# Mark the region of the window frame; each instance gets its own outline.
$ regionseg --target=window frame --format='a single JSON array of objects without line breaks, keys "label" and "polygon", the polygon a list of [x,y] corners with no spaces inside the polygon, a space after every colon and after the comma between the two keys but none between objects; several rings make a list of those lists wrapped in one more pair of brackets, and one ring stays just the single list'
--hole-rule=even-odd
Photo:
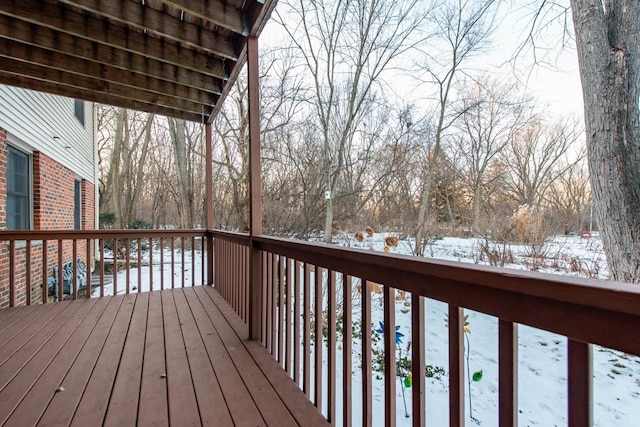
[{"label": "window frame", "polygon": [[[34,226],[33,210],[34,206],[33,195],[33,155],[32,153],[22,149],[15,144],[8,142],[7,147],[7,151],[6,190],[5,210],[6,214],[5,221],[7,230],[13,230],[17,231],[26,230],[33,230]],[[9,169],[10,155],[11,151],[26,158],[26,177],[26,194],[15,194],[11,190]],[[9,198],[11,194],[26,199],[27,203],[27,213],[26,228],[11,228],[9,222]]]}]

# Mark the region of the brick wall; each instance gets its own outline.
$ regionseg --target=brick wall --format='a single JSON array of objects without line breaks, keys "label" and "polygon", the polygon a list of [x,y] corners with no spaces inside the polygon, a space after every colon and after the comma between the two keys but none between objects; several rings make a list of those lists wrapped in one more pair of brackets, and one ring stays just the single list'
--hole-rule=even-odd
[{"label": "brick wall", "polygon": [[[74,229],[74,189],[75,173],[68,169],[41,152],[35,151],[32,157],[33,201],[33,224],[35,230],[45,230]],[[33,304],[42,300],[43,283],[47,278],[42,276],[52,276],[53,267],[59,263],[58,252],[62,249],[63,263],[73,259],[73,245],[71,241],[64,241],[61,246],[57,241],[48,241],[47,246],[47,265],[43,266],[43,242],[34,243],[30,251],[29,263],[27,263],[27,249],[24,244],[16,245],[14,259],[14,275],[16,304],[21,305],[26,304],[27,268],[29,268]],[[6,229],[6,176],[7,132],[0,128],[0,229]],[[84,179],[81,184],[82,196],[82,218],[81,223],[83,229],[93,229],[95,222],[95,186]],[[0,242],[0,307],[7,307],[9,303],[9,278],[10,274],[9,259],[9,245],[5,242]],[[76,246],[76,257],[86,261],[86,240],[79,240]]]}]

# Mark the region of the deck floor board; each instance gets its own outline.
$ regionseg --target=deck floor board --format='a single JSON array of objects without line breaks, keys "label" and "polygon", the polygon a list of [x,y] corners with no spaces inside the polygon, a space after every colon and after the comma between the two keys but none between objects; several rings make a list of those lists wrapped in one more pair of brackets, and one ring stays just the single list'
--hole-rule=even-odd
[{"label": "deck floor board", "polygon": [[0,310],[0,315],[4,320],[0,334],[6,340],[0,341],[0,424],[11,426],[106,425],[202,425],[239,426],[319,424],[327,423],[259,343],[247,341],[247,327],[212,287],[195,287],[13,308]]}]

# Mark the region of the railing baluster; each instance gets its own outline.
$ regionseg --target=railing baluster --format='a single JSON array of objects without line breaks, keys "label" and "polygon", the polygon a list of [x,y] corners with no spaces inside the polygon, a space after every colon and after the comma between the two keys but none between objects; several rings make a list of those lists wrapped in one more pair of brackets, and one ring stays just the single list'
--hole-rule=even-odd
[{"label": "railing baluster", "polygon": [[219,249],[220,239],[216,239],[212,242],[213,248],[214,265],[213,276],[213,281],[212,285],[219,291],[219,286],[220,264],[221,262],[220,257],[220,253]]},{"label": "railing baluster", "polygon": [[271,253],[271,262],[272,266],[271,268],[272,282],[270,300],[271,298],[271,309],[270,313],[271,317],[271,353],[276,359],[277,353],[277,328],[278,326],[276,314],[278,301],[277,303],[277,297],[278,281],[278,269],[277,267],[278,257],[275,253]]},{"label": "railing baluster", "polygon": [[416,293],[412,293],[411,298],[411,322],[412,328],[411,335],[412,345],[411,349],[412,355],[412,423],[413,427],[424,427],[426,422],[425,419],[425,380],[426,376],[425,359],[425,319],[424,298]]},{"label": "railing baluster", "polygon": [[160,250],[160,261],[159,259],[160,265],[160,289],[164,291],[164,238],[161,237],[159,240]]},{"label": "railing baluster", "polygon": [[293,275],[294,273],[293,282],[294,286],[293,307],[293,379],[297,386],[301,387],[300,376],[300,346],[301,342],[300,337],[300,271],[301,263],[297,260],[293,260]]},{"label": "railing baluster", "polygon": [[310,269],[309,264],[304,263],[303,290],[304,295],[303,310],[303,332],[304,336],[303,341],[304,345],[303,354],[303,390],[307,398],[311,399],[310,372],[311,365],[310,360],[310,344],[311,294],[310,285],[311,281],[310,276]]},{"label": "railing baluster", "polygon": [[292,282],[292,262],[295,261],[286,257],[285,274],[286,279],[285,284],[285,299],[286,329],[285,327],[286,334],[285,357],[285,370],[291,378],[291,363],[292,351],[291,347],[292,331],[292,318],[291,295],[293,283]]},{"label": "railing baluster", "polygon": [[113,295],[117,295],[118,281],[118,260],[119,250],[118,245],[119,239],[115,238],[113,240],[113,267],[112,271],[113,277]]},{"label": "railing baluster", "polygon": [[269,352],[273,355],[273,345],[272,334],[273,324],[272,320],[273,302],[273,272],[272,274],[273,266],[273,254],[269,252],[267,255],[267,269],[266,293],[265,298],[267,301],[266,311],[263,313],[266,318],[266,340],[267,344],[266,346]]},{"label": "railing baluster", "polygon": [[182,286],[184,289],[185,285],[185,248],[184,237],[181,237],[181,268]]},{"label": "railing baluster", "polygon": [[150,236],[148,240],[149,244],[149,263],[148,268],[149,266],[149,279],[150,291],[154,291],[153,280],[153,240]]},{"label": "railing baluster", "polygon": [[9,295],[9,306],[13,308],[16,304],[15,285],[15,264],[16,260],[15,249],[15,240],[10,240],[9,243]]},{"label": "railing baluster", "polygon": [[323,337],[322,333],[323,325],[322,294],[323,274],[322,270],[318,265],[314,265],[315,277],[315,293],[314,297],[315,315],[315,342],[314,346],[315,362],[315,372],[314,381],[315,389],[314,402],[316,407],[322,412],[322,375],[323,343]]},{"label": "railing baluster", "polygon": [[233,295],[232,302],[232,306],[235,312],[239,314],[239,269],[238,248],[236,244],[232,242],[229,242],[229,246],[231,250],[231,253],[233,265],[232,269],[230,269],[229,274],[231,279]]},{"label": "railing baluster", "polygon": [[388,427],[394,427],[396,423],[396,361],[395,316],[395,289],[385,284],[383,292],[384,304],[384,355],[385,378],[384,382],[385,390],[385,425]]},{"label": "railing baluster", "polygon": [[130,270],[130,249],[131,241],[128,237],[125,241],[126,246],[125,251],[125,265],[126,273],[125,271],[126,281],[126,294],[130,294],[131,292],[131,288],[130,283],[131,279]]},{"label": "railing baluster", "polygon": [[86,239],[86,249],[87,253],[86,254],[87,276],[87,285],[86,298],[89,299],[91,298],[92,286],[91,287],[92,277],[91,268],[92,264],[91,249],[92,245],[90,239]]},{"label": "railing baluster", "polygon": [[371,282],[361,279],[361,296],[362,300],[361,304],[362,328],[362,411],[362,421],[364,427],[372,426],[372,367],[371,316]]},{"label": "railing baluster", "polygon": [[48,303],[48,285],[47,281],[48,277],[48,242],[45,238],[42,243],[42,296],[41,294],[43,304]]},{"label": "railing baluster", "polygon": [[568,427],[588,427],[592,426],[592,381],[593,376],[592,371],[592,345],[568,338]]},{"label": "railing baluster", "polygon": [[100,259],[100,297],[104,297],[104,287],[105,277],[104,246],[104,239],[100,239],[99,241]]},{"label": "railing baluster", "polygon": [[353,351],[352,342],[352,277],[348,275],[343,275],[343,365],[342,369],[343,383],[343,426],[348,427],[352,426],[352,349]]},{"label": "railing baluster", "polygon": [[78,268],[77,257],[77,241],[74,237],[72,240],[72,250],[73,270],[73,274],[72,295],[72,299],[75,300],[77,299],[77,288],[78,274],[77,266]]},{"label": "railing baluster", "polygon": [[243,318],[248,325],[249,323],[249,301],[250,295],[249,288],[250,278],[249,280],[250,274],[249,266],[250,264],[249,257],[250,255],[248,246],[243,246],[243,270],[244,274],[243,291]]},{"label": "railing baluster", "polygon": [[32,246],[31,244],[31,240],[26,240],[26,257],[25,261],[26,261],[25,267],[26,277],[26,301],[27,305],[31,305],[32,292],[31,271],[31,250]]},{"label": "railing baluster", "polygon": [[499,413],[499,426],[504,427],[517,425],[517,391],[518,375],[517,371],[518,365],[518,348],[517,325],[512,322],[501,319],[499,319]]},{"label": "railing baluster", "polygon": [[328,306],[327,310],[328,316],[328,379],[327,383],[328,387],[328,411],[327,418],[332,425],[336,425],[336,357],[336,304],[336,273],[332,270],[328,270]]},{"label": "railing baluster", "polygon": [[449,330],[449,399],[450,427],[460,427],[464,426],[464,401],[465,403],[464,391],[464,312],[462,308],[449,304],[448,324]]},{"label": "railing baluster", "polygon": [[248,293],[249,275],[249,262],[248,247],[242,245],[242,274],[243,278],[242,285],[242,318],[246,324],[248,322],[249,292]]},{"label": "railing baluster", "polygon": [[171,236],[171,244],[170,248],[171,252],[171,288],[174,289],[175,287],[175,238]]},{"label": "railing baluster", "polygon": [[58,286],[57,293],[58,301],[63,301],[63,292],[64,284],[63,267],[64,261],[63,244],[63,240],[58,239],[57,251],[58,255],[57,260],[58,258]]},{"label": "railing baluster", "polygon": [[268,301],[269,297],[268,288],[268,282],[269,278],[268,271],[269,268],[268,255],[267,253],[263,251],[260,256],[262,257],[262,275],[261,286],[262,290],[261,311],[261,342],[264,347],[268,349],[268,345],[267,344],[269,332],[267,323],[269,318],[268,307]]},{"label": "railing baluster", "polygon": [[285,321],[284,303],[285,283],[284,284],[286,258],[282,256],[278,256],[278,356],[277,360],[281,367],[284,367],[284,361]]},{"label": "railing baluster", "polygon": [[139,236],[136,240],[137,244],[137,289],[139,293],[143,291],[142,286],[142,238],[143,237]]},{"label": "railing baluster", "polygon": [[208,245],[208,241],[209,237],[207,236],[201,236],[200,241],[201,275],[201,285],[203,285],[207,284],[205,267],[206,265],[206,260],[207,258],[205,256],[206,252],[206,248]]},{"label": "railing baluster", "polygon": [[195,286],[195,270],[196,272],[195,265],[195,238],[193,235],[191,238],[191,287]]}]

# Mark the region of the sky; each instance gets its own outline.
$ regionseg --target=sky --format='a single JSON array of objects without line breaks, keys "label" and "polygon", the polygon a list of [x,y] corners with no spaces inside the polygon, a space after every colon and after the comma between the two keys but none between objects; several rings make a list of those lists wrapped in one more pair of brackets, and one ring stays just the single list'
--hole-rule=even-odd
[{"label": "sky", "polygon": [[[534,65],[533,51],[530,44],[519,55],[515,63],[509,62],[528,34],[533,16],[531,6],[525,6],[531,2],[504,2],[496,19],[496,29],[492,38],[491,48],[475,57],[467,66],[477,72],[484,72],[494,76],[501,76],[507,81],[518,80],[527,93],[535,96],[540,107],[556,116],[568,117],[574,115],[583,116],[582,92],[574,41],[569,39],[563,49],[562,40],[564,25],[573,30],[570,14],[565,14],[562,9],[569,0],[559,0],[554,3],[560,5],[558,9],[548,11],[543,20],[549,24],[541,28],[536,36],[538,65]],[[414,80],[409,76],[403,76],[394,71],[392,87],[393,91],[401,102],[411,103],[417,94],[424,94],[427,88],[416,88]],[[261,41],[263,46],[277,46],[280,40],[286,37],[273,18],[262,34]]]}]

